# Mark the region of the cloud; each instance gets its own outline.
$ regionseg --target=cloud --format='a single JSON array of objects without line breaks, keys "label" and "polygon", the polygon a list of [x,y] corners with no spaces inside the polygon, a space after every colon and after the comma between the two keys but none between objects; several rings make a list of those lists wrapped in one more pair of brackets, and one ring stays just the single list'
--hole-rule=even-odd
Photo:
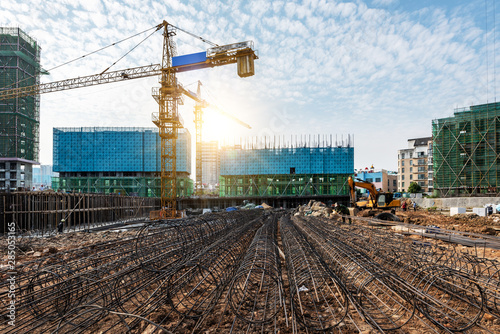
[{"label": "cloud", "polygon": [[[44,68],[51,68],[159,24],[163,19],[220,45],[253,39],[260,58],[255,62],[256,76],[243,79],[237,77],[235,65],[178,74],[178,81],[187,84],[201,80],[230,112],[250,123],[257,135],[259,127],[269,129],[267,122],[273,115],[286,111],[286,127],[273,126],[276,135],[320,133],[354,133],[356,137],[356,160],[360,164],[376,163],[380,168],[395,169],[397,150],[405,146],[408,133],[413,137],[430,136],[430,119],[451,113],[453,106],[486,101],[486,53],[484,28],[476,19],[483,9],[470,4],[465,7],[427,7],[409,10],[402,2],[385,0],[344,2],[320,0],[300,1],[161,1],[151,0],[147,2],[104,0],[74,2],[61,0],[34,2],[23,0],[5,0],[0,11],[2,23],[8,26],[18,26],[37,39],[42,47],[42,64]],[[152,126],[149,115],[159,109],[150,95],[151,87],[158,86],[157,77],[118,84],[42,95],[41,118],[42,146],[42,163],[51,163],[50,136],[53,126],[99,126]],[[51,76],[42,78],[44,82],[101,72],[140,42],[147,34],[135,38],[52,71]],[[112,68],[116,69],[160,63],[162,53],[162,35],[159,31]],[[177,30],[176,39],[178,54],[200,52],[210,46]],[[192,134],[192,104],[187,100],[180,110]],[[490,45],[489,86],[493,85],[492,49]],[[233,136],[241,133],[236,127]]]},{"label": "cloud", "polygon": [[376,6],[387,6],[394,5],[399,3],[399,0],[372,0],[372,4]]}]

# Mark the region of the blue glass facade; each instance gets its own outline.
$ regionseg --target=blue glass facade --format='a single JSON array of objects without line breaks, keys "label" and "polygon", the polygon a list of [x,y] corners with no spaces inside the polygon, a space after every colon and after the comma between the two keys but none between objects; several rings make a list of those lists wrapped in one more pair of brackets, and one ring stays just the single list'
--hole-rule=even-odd
[{"label": "blue glass facade", "polygon": [[303,147],[301,148],[259,149],[226,149],[222,150],[220,160],[220,175],[224,176],[229,175],[265,175],[288,174],[304,174],[352,174],[354,171],[354,147]]},{"label": "blue glass facade", "polygon": [[[58,172],[155,172],[160,171],[160,137],[156,128],[114,128],[89,127],[85,128],[53,128],[53,171]],[[177,172],[191,173],[191,140],[189,131],[181,128],[177,141]]]}]

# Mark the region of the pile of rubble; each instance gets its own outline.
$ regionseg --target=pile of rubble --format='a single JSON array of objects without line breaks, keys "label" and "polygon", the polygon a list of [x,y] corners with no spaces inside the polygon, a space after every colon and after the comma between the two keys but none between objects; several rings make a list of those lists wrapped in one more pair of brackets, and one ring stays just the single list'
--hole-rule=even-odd
[{"label": "pile of rubble", "polygon": [[338,217],[338,213],[334,212],[332,208],[328,207],[325,203],[318,201],[310,200],[308,204],[299,206],[294,214],[296,216],[305,216],[322,217],[331,218]]}]

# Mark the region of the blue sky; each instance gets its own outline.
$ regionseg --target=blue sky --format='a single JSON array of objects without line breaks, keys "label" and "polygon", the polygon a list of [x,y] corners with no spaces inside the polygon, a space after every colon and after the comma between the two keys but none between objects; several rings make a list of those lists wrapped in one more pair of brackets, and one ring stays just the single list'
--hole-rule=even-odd
[{"label": "blue sky", "polygon": [[[4,0],[0,9],[0,26],[18,26],[37,40],[42,48],[42,66],[48,69],[154,26],[164,20],[220,45],[253,39],[260,58],[255,63],[256,76],[239,79],[234,65],[179,74],[178,80],[194,91],[197,79],[203,82],[203,97],[251,125],[252,129],[248,130],[206,110],[204,136],[207,140],[224,138],[228,142],[240,137],[280,136],[288,140],[295,135],[321,134],[338,136],[354,134],[355,168],[371,166],[392,170],[397,169],[397,149],[407,148],[407,139],[431,136],[431,119],[451,116],[454,108],[495,101],[498,90],[496,76],[500,57],[495,56],[500,45],[497,15],[500,5],[493,0],[419,1],[384,0],[348,1],[203,1],[63,0],[41,1]],[[41,163],[52,163],[52,127],[89,126],[153,126],[150,115],[159,108],[151,96],[151,87],[159,86],[157,77],[41,95]],[[143,39],[145,34],[99,53],[51,71],[51,75],[41,78],[46,82],[101,72]],[[158,32],[112,68],[117,69],[160,63],[162,37]],[[210,46],[179,31],[175,39],[179,55],[202,51]],[[186,98],[180,110],[186,126],[194,136],[193,103]]]}]

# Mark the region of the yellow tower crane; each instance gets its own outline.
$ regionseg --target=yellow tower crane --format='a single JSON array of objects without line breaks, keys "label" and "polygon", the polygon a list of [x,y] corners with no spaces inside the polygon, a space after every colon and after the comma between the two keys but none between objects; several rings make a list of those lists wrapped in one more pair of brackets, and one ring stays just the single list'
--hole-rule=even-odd
[{"label": "yellow tower crane", "polygon": [[[162,64],[158,64],[114,71],[105,71],[99,74],[47,83],[10,89],[0,88],[0,100],[6,100],[6,104],[13,103],[7,100],[26,96],[91,86],[108,83],[160,75],[160,88],[153,88],[153,96],[159,105],[159,111],[152,116],[154,124],[158,126],[161,140],[161,210],[152,216],[158,218],[176,218],[176,142],[179,129],[182,125],[179,117],[178,106],[182,99],[181,95],[187,92],[177,81],[175,74],[188,71],[237,63],[238,76],[243,77],[254,76],[254,60],[259,58],[253,48],[253,41],[248,41],[219,46],[212,43],[212,47],[203,52],[176,57],[176,47],[173,38],[178,30],[191,34],[164,21],[155,27],[157,31],[163,29],[163,43]],[[204,42],[209,42],[201,38]]]},{"label": "yellow tower crane", "polygon": [[209,103],[205,100],[201,99],[201,88],[202,84],[201,81],[198,81],[197,92],[195,93],[188,90],[183,93],[192,99],[196,101],[194,109],[194,113],[195,119],[194,119],[196,135],[196,180],[195,187],[198,193],[200,193],[202,188],[202,177],[203,173],[202,168],[202,139],[203,117],[203,108],[209,108],[245,127],[251,130],[251,126],[235,117],[225,112],[219,108],[215,105]]}]

